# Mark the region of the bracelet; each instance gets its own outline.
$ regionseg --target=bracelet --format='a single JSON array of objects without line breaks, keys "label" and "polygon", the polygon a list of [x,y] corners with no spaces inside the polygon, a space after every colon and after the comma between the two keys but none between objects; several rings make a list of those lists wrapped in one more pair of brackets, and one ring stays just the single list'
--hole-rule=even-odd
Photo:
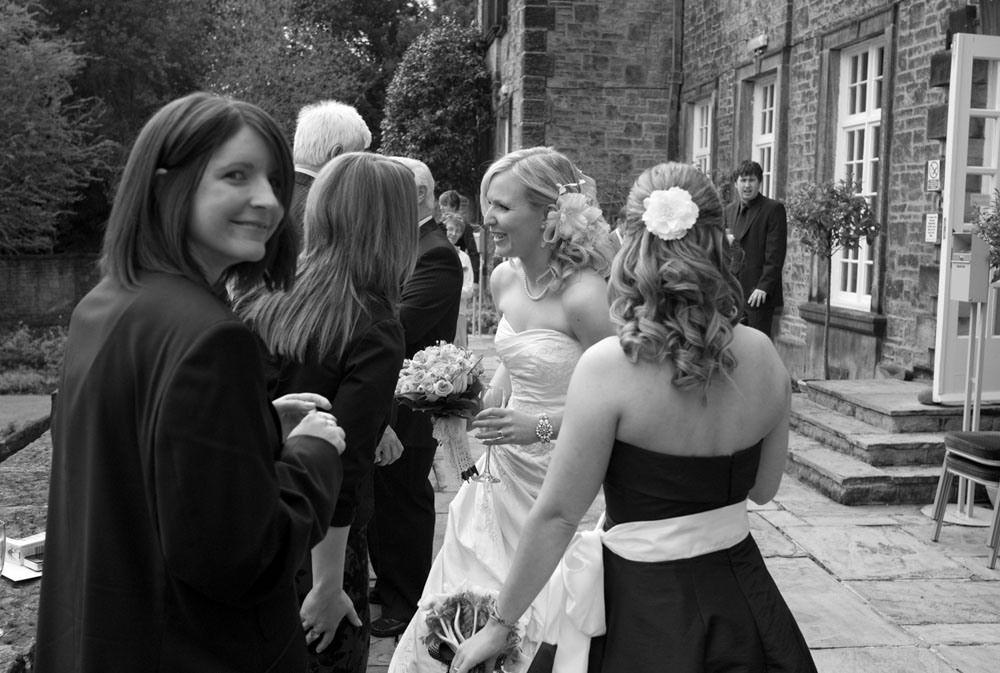
[{"label": "bracelet", "polygon": [[506,621],[499,615],[495,601],[490,607],[488,612],[489,618],[495,621],[509,631],[515,631],[517,627],[516,621]]},{"label": "bracelet", "polygon": [[554,429],[550,421],[547,413],[540,414],[540,416],[535,429],[535,433],[539,440],[544,444],[550,443]]}]

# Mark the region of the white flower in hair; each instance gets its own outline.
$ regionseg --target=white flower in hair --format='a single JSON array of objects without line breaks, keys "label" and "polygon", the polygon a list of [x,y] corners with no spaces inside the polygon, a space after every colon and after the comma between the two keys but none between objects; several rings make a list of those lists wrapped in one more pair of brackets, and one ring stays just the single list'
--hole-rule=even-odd
[{"label": "white flower in hair", "polygon": [[695,223],[699,214],[699,208],[688,191],[678,187],[672,187],[667,190],[654,190],[643,202],[644,211],[642,217],[648,231],[664,240],[677,240],[683,238]]}]

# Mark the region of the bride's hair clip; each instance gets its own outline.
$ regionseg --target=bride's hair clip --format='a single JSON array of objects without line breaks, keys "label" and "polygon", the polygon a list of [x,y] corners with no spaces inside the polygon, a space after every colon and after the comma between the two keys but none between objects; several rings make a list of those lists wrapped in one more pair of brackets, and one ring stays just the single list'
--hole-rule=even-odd
[{"label": "bride's hair clip", "polygon": [[644,222],[647,230],[663,240],[677,240],[684,237],[697,220],[699,213],[699,208],[688,191],[679,187],[672,187],[667,190],[654,190],[643,201],[644,211],[641,218]]},{"label": "bride's hair clip", "polygon": [[558,183],[556,184],[558,191],[558,195],[561,196],[568,193],[572,189],[574,193],[581,193],[586,183],[586,179],[582,179],[577,182],[564,184]]}]

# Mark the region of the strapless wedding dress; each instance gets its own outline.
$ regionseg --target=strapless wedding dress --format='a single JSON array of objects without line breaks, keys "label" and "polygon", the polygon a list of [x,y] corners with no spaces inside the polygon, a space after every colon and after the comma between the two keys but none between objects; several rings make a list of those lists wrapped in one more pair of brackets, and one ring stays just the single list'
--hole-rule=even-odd
[{"label": "strapless wedding dress", "polygon": [[[537,497],[549,464],[553,446],[537,443],[529,445],[499,445],[492,448],[490,470],[500,483],[465,482],[450,505],[443,545],[434,562],[425,586],[418,611],[397,644],[389,669],[390,673],[442,673],[444,665],[430,657],[423,641],[428,632],[424,608],[431,599],[466,589],[497,593],[508,573],[529,512]],[[507,406],[534,416],[563,412],[571,373],[583,351],[579,342],[564,333],[547,329],[531,329],[515,332],[504,316],[498,324],[495,340],[496,351],[511,378],[511,397]],[[521,619],[521,656],[517,664],[506,663],[504,668],[512,673],[526,669],[541,641],[547,625],[546,606],[550,598],[548,585]],[[484,456],[477,465],[481,474],[484,470]]]}]

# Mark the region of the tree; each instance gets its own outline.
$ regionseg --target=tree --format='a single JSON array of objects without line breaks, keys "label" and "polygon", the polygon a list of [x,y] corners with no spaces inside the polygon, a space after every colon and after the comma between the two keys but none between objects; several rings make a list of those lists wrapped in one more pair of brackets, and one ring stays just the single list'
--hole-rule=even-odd
[{"label": "tree", "polygon": [[806,250],[825,259],[827,268],[824,330],[823,373],[824,379],[829,379],[829,336],[831,289],[831,276],[830,271],[832,256],[841,249],[856,250],[863,238],[869,245],[873,244],[880,228],[866,198],[857,194],[855,185],[841,181],[837,183],[804,183],[799,185],[786,202],[788,219]]},{"label": "tree", "polygon": [[88,185],[106,166],[106,159],[115,147],[111,142],[94,139],[92,133],[96,127],[99,108],[93,100],[72,100],[71,82],[84,66],[84,59],[74,52],[69,42],[52,36],[51,31],[40,24],[35,13],[12,0],[0,0],[0,43],[4,52],[0,64],[0,254],[49,252],[53,249],[59,219],[80,195],[80,189]]},{"label": "tree", "polygon": [[121,144],[124,159],[138,131],[155,111],[169,101],[198,89],[205,69],[203,42],[210,26],[209,3],[201,0],[38,0],[48,14],[48,23],[56,27],[62,37],[72,40],[87,59],[79,77],[73,82],[76,98],[98,97],[104,102],[102,120],[104,135]]},{"label": "tree", "polygon": [[203,86],[208,90],[257,104],[275,117],[291,140],[298,111],[303,105],[325,99],[335,99],[357,107],[363,101],[364,89],[374,65],[342,39],[334,37],[323,25],[308,21],[295,13],[294,0],[217,0],[214,5],[211,34],[206,47],[207,72]]},{"label": "tree", "polygon": [[385,115],[382,125],[384,153],[417,157],[429,166],[441,190],[455,189],[468,196],[477,193],[482,171],[478,163],[478,145],[481,134],[493,125],[491,105],[491,77],[484,63],[485,47],[477,30],[445,20],[420,36],[406,51],[387,92]]},{"label": "tree", "polygon": [[361,74],[363,78],[361,93],[354,105],[368,124],[373,134],[372,149],[381,147],[380,131],[386,100],[386,92],[402,56],[415,37],[422,32],[427,21],[427,11],[424,4],[417,0],[336,0],[293,0],[296,15],[302,22],[323,26],[333,38],[340,39],[369,66]]}]

